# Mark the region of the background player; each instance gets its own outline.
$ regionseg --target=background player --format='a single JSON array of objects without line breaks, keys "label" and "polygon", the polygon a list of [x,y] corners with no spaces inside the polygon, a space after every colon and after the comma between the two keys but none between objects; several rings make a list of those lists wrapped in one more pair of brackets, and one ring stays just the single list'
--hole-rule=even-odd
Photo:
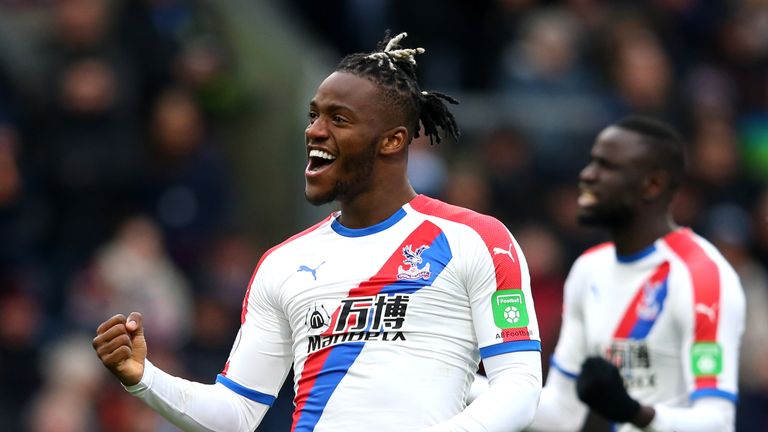
[{"label": "background player", "polygon": [[659,431],[723,431],[734,429],[739,344],[744,324],[744,295],[736,273],[711,243],[686,228],[677,227],[671,219],[670,204],[684,172],[684,150],[681,136],[668,125],[648,118],[632,115],[601,131],[592,149],[590,162],[580,173],[579,223],[606,228],[612,241],[587,250],[572,266],[565,287],[563,324],[532,430],[579,430],[589,408],[612,422],[627,423],[622,429],[649,427]]},{"label": "background player", "polygon": [[[523,429],[533,418],[541,387],[540,343],[525,259],[516,241],[505,227],[494,219],[414,193],[406,175],[408,144],[422,126],[426,134],[439,142],[438,127],[456,137],[458,128],[444,102],[456,102],[443,94],[421,91],[415,79],[415,55],[424,49],[399,49],[403,34],[382,43],[376,53],[348,55],[319,87],[309,106],[309,124],[305,132],[308,161],[305,173],[307,199],[316,205],[338,200],[342,210],[265,253],[255,271],[243,305],[240,330],[229,359],[215,385],[205,385],[170,376],[148,362],[140,314],[116,315],[99,326],[93,345],[105,366],[133,393],[177,425],[188,430],[251,430],[260,422],[293,364],[295,373],[293,430],[375,430],[506,431]],[[490,389],[467,407],[465,399],[481,357],[489,377]]]}]

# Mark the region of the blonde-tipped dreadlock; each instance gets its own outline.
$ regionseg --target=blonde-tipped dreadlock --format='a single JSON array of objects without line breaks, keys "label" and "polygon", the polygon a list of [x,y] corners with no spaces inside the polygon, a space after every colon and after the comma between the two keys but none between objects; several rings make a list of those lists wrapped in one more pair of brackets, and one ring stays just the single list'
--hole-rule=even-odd
[{"label": "blonde-tipped dreadlock", "polygon": [[458,139],[459,131],[454,117],[448,109],[445,103],[458,104],[456,100],[449,96],[438,92],[422,92],[417,82],[415,55],[425,53],[424,48],[401,48],[400,43],[407,33],[401,33],[391,38],[387,30],[384,40],[378,43],[376,52],[351,54],[342,59],[335,70],[349,73],[369,79],[381,89],[382,101],[395,111],[401,113],[404,123],[408,126],[412,136],[418,137],[419,123],[423,126],[425,134],[430,137],[430,144],[441,141],[439,130],[451,135],[454,139]]},{"label": "blonde-tipped dreadlock", "polygon": [[381,67],[386,59],[391,70],[397,70],[393,60],[405,61],[415,66],[416,64],[415,55],[425,53],[425,48],[403,49],[393,49],[399,45],[399,42],[405,37],[407,36],[407,33],[403,32],[389,40],[389,41],[383,51],[373,53],[368,55],[367,58],[372,59],[378,59],[378,66]]}]

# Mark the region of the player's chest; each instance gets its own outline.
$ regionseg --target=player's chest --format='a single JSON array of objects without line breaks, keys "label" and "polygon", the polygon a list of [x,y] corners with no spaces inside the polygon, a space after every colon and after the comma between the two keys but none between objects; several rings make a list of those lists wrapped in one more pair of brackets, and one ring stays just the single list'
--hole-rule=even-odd
[{"label": "player's chest", "polygon": [[587,296],[585,322],[589,353],[603,356],[619,368],[628,386],[634,389],[654,389],[659,383],[659,370],[679,364],[680,330],[677,324],[675,303],[678,294],[670,283],[669,265],[663,264],[646,269],[630,271],[604,272],[594,277]]},{"label": "player's chest", "polygon": [[355,332],[384,332],[404,328],[409,316],[413,314],[415,297],[434,294],[450,296],[461,287],[455,281],[455,256],[444,236],[429,233],[425,236],[409,236],[389,242],[353,241],[334,241],[324,247],[303,250],[285,268],[285,273],[280,291],[285,314],[294,332],[294,336]]},{"label": "player's chest", "polygon": [[674,314],[674,303],[677,294],[670,282],[670,265],[666,261],[656,265],[639,268],[615,268],[597,272],[591,277],[583,299],[582,308],[587,339],[590,351],[603,354],[608,350],[614,349],[618,340],[652,341],[664,344],[668,338],[672,344],[676,332]]}]

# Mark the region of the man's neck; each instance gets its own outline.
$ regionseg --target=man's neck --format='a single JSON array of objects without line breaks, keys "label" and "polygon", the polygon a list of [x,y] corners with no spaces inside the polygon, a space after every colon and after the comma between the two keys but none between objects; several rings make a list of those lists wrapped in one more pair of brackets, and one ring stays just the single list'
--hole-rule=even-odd
[{"label": "man's neck", "polygon": [[617,254],[623,256],[629,256],[637,253],[650,246],[658,239],[663,237],[678,228],[667,213],[662,215],[637,217],[633,222],[621,227],[614,228],[611,232],[611,237],[616,249]]},{"label": "man's neck", "polygon": [[400,209],[403,205],[409,202],[417,195],[410,184],[405,184],[403,187],[373,192],[358,196],[352,200],[345,202],[341,202],[341,215],[338,221],[344,226],[348,228],[355,229],[365,228],[374,225],[387,219]]}]

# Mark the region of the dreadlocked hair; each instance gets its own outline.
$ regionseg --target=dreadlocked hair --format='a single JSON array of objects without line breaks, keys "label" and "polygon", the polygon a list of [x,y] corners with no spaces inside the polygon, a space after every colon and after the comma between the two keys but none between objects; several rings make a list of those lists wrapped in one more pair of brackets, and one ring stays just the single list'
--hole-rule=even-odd
[{"label": "dreadlocked hair", "polygon": [[430,138],[430,144],[438,143],[442,140],[440,130],[457,140],[460,134],[456,120],[445,103],[458,104],[457,100],[443,93],[422,91],[417,82],[415,56],[426,51],[422,48],[400,48],[400,42],[408,35],[404,32],[392,37],[387,29],[384,39],[377,44],[376,52],[370,53],[357,53],[348,55],[342,59],[336,68],[336,71],[350,73],[369,80],[379,87],[383,105],[394,114],[399,114],[413,137],[418,137],[420,123],[423,127],[424,134]]}]

